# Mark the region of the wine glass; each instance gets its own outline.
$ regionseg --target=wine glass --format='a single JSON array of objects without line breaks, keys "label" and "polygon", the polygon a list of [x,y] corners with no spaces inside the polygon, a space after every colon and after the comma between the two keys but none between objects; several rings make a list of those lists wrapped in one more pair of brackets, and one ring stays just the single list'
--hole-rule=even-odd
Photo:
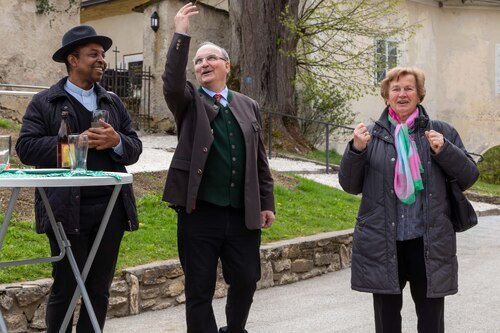
[{"label": "wine glass", "polygon": [[11,136],[9,135],[0,135],[0,171],[6,170],[9,168],[10,164],[11,142]]}]

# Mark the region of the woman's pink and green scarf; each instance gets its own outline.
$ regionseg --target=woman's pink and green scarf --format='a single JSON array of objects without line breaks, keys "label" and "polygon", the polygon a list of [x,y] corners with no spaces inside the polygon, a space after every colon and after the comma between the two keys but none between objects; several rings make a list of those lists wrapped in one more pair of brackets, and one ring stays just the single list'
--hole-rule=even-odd
[{"label": "woman's pink and green scarf", "polygon": [[388,118],[389,122],[395,126],[395,130],[394,135],[397,154],[397,159],[395,167],[394,188],[396,194],[400,201],[406,204],[413,204],[415,201],[415,195],[416,191],[424,189],[421,174],[424,172],[415,142],[409,134],[409,129],[413,128],[414,122],[419,113],[418,108],[412,113],[405,123],[401,123],[400,119],[393,109],[389,106],[389,111]]}]

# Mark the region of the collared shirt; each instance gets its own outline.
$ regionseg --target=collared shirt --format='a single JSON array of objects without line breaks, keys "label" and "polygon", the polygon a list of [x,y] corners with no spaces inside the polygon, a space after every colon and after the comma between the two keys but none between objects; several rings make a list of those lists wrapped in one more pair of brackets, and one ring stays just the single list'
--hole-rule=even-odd
[{"label": "collared shirt", "polygon": [[[83,105],[90,113],[97,109],[97,96],[94,90],[94,84],[89,90],[85,90],[77,86],[71,82],[70,82],[69,77],[66,81],[64,88],[66,92],[67,92]],[[123,155],[123,147],[120,136],[120,141],[117,146],[112,148],[115,153],[121,156]]]},{"label": "collared shirt", "polygon": [[[218,93],[223,96],[222,97],[219,103],[225,107],[228,103],[228,93],[229,91],[226,85],[225,88],[220,92]],[[211,97],[214,98],[214,96],[216,93],[204,87],[201,88]]]},{"label": "collared shirt", "polygon": [[89,90],[85,90],[77,86],[70,82],[69,77],[66,81],[64,88],[70,94],[84,106],[87,110],[92,111],[97,109],[97,96],[94,90],[94,84]]},{"label": "collared shirt", "polygon": [[[396,238],[398,241],[402,241],[414,239],[423,236],[425,232],[425,225],[423,213],[424,213],[423,206],[425,198],[424,193],[425,189],[415,193],[416,199],[414,203],[410,205],[402,203],[398,198],[397,201],[397,231]],[[410,132],[410,136],[416,141],[417,151],[421,151],[421,143],[414,131]],[[395,127],[391,125],[391,130],[394,134]],[[424,188],[428,185],[425,183]]]}]

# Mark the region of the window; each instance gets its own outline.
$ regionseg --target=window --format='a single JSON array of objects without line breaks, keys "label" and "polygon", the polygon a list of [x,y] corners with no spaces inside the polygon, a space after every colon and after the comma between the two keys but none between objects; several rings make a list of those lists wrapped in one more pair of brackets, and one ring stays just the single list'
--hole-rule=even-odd
[{"label": "window", "polygon": [[398,42],[395,40],[378,39],[374,42],[376,43],[375,66],[376,70],[375,75],[375,83],[379,83],[382,79],[383,80],[388,70],[392,68],[397,66],[398,50]]},{"label": "window", "polygon": [[134,67],[141,66],[141,70],[142,68],[143,58],[143,54],[131,54],[129,55],[124,55],[123,57],[123,61],[125,69],[129,69],[130,66]]}]

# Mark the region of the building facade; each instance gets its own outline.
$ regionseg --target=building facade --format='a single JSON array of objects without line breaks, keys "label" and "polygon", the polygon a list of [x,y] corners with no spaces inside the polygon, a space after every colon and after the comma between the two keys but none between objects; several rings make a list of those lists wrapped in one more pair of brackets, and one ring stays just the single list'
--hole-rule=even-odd
[{"label": "building facade", "polygon": [[[432,118],[449,122],[457,128],[469,151],[476,153],[481,153],[500,143],[496,131],[500,125],[500,30],[500,0],[405,0],[400,9],[406,15],[410,24],[420,25],[413,37],[408,42],[400,42],[395,39],[373,41],[384,53],[388,70],[393,66],[415,66],[423,69],[426,74],[427,95],[423,103]],[[107,53],[109,68],[127,68],[132,65],[151,69],[151,79],[148,83],[149,91],[148,103],[150,110],[151,128],[161,131],[174,131],[173,118],[163,99],[161,78],[166,54],[174,28],[173,18],[183,2],[175,0],[85,0],[81,2],[81,11],[75,6],[67,10],[68,1],[58,0],[56,11],[46,14],[36,13],[36,1],[2,0],[0,15],[3,25],[3,33],[0,37],[5,49],[0,56],[0,83],[48,85],[65,74],[65,67],[51,61],[51,55],[60,45],[61,36],[66,30],[80,22],[94,26],[99,33],[110,36],[115,43]],[[198,43],[209,40],[229,49],[231,35],[227,0],[203,0],[197,2],[201,13],[194,18],[191,26],[192,46],[191,58]],[[377,119],[384,105],[382,98],[377,94],[364,97],[352,104],[352,109],[356,114],[356,122],[370,122]],[[4,96],[0,96],[0,105],[24,110],[26,102],[20,106],[15,105],[21,98],[15,96],[14,103]],[[376,86],[386,71],[380,70],[366,80]],[[156,33],[151,27],[151,15],[158,14],[159,24]],[[187,70],[188,79],[194,80],[193,66],[189,62]],[[337,142],[336,149],[342,151],[343,142]],[[22,41],[22,48],[14,40]]]},{"label": "building facade", "polygon": [[[422,103],[432,118],[447,121],[457,128],[468,150],[480,154],[490,148],[500,144],[500,139],[496,132],[500,126],[500,1],[489,1],[451,0],[445,1],[423,0],[407,0],[402,7],[406,14],[410,23],[421,25],[414,37],[405,44],[388,44],[388,49],[393,48],[392,54],[397,53],[395,65],[420,67],[426,74],[426,97]],[[369,122],[378,118],[384,106],[384,100],[378,95],[364,97],[353,104],[353,111],[357,113],[357,121]]]},{"label": "building facade", "polygon": [[[53,84],[67,73],[64,64],[55,63],[52,59],[52,55],[61,45],[62,35],[71,27],[79,24],[79,11],[80,3],[76,2],[72,4],[66,1],[55,1],[52,8],[38,8],[36,0],[21,1],[17,0],[1,0],[0,5],[0,19],[1,25],[0,42],[2,49],[0,56],[0,84],[8,84],[45,86]],[[0,106],[3,115],[8,115],[20,119],[24,113],[31,97],[16,96],[0,94]],[[15,88],[1,86],[0,90],[11,90]]]},{"label": "building facade", "polygon": [[[110,0],[106,1],[88,0],[82,2],[81,22],[94,26],[99,32],[104,33],[111,37],[114,42],[113,49],[108,52],[107,59],[111,68],[120,67],[128,67],[131,62],[141,61],[144,67],[151,70],[152,75],[148,85],[148,97],[147,102],[149,106],[150,125],[152,130],[175,132],[173,116],[167,107],[163,97],[162,88],[163,83],[161,78],[164,68],[168,47],[174,31],[174,25],[173,18],[183,3],[176,0]],[[227,48],[229,47],[230,26],[228,16],[227,1],[213,0],[198,1],[199,14],[192,21],[190,32],[192,38],[190,57],[194,57],[197,45],[205,41],[210,41]],[[188,80],[195,80],[193,66],[189,61],[187,71]],[[156,13],[159,25],[155,32],[152,28],[151,17]]]}]

